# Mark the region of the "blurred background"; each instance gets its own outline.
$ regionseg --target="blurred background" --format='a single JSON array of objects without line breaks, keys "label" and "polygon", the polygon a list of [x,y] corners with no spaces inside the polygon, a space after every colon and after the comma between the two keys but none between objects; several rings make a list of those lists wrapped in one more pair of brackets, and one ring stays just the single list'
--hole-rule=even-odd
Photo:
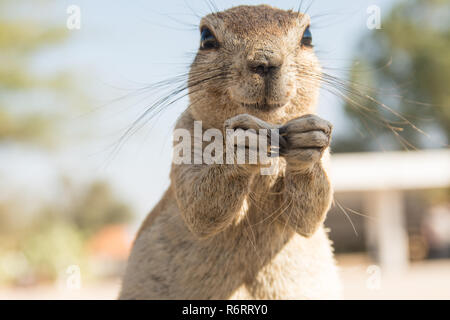
[{"label": "blurred background", "polygon": [[[147,108],[175,88],[171,81],[156,90],[151,84],[186,73],[199,44],[198,19],[217,7],[221,10],[239,4],[261,4],[257,1],[130,1],[0,0],[0,299],[116,299],[125,264],[136,229],[169,185],[169,171],[171,159],[171,132],[177,117],[187,105],[187,99],[183,98],[158,112],[149,113],[133,127],[134,122]],[[319,115],[334,124],[332,171],[336,200],[327,220],[343,280],[345,299],[450,299],[450,155],[448,146],[450,134],[450,3],[443,0],[349,0],[344,3],[330,0],[302,1],[286,0],[264,2],[285,9],[301,9],[311,15],[313,40],[329,82],[321,92]]]}]

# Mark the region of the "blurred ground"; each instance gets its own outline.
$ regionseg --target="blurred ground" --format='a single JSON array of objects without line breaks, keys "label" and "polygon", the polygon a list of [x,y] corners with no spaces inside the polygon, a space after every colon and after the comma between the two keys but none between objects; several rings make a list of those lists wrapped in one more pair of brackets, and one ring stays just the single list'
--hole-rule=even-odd
[{"label": "blurred ground", "polygon": [[[373,274],[370,267],[373,263],[363,255],[341,255],[337,257],[341,270],[342,278],[344,285],[344,299],[450,299],[450,260],[435,260],[413,263],[407,272],[399,276],[385,276],[381,275],[380,288],[376,289],[370,279]],[[59,289],[55,286],[40,286],[28,288],[20,288],[10,289],[0,288],[0,299],[116,299],[120,285],[120,279],[84,286],[79,290],[72,291]]]},{"label": "blurred ground", "polygon": [[427,260],[412,263],[405,274],[388,276],[381,273],[379,290],[375,288],[371,289],[370,277],[374,275],[370,267],[373,263],[363,255],[342,255],[337,257],[344,286],[344,299],[450,299],[450,260]]}]

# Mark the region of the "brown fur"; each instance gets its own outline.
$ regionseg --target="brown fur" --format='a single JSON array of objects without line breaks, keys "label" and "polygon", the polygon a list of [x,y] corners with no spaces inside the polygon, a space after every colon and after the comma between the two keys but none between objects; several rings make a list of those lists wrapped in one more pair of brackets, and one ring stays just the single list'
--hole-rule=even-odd
[{"label": "brown fur", "polygon": [[[199,51],[191,68],[190,82],[191,86],[190,96],[191,104],[178,121],[177,128],[188,129],[193,135],[193,120],[202,120],[204,130],[211,128],[223,128],[224,123],[250,123],[250,117],[256,117],[271,125],[283,128],[289,148],[282,157],[274,159],[277,170],[275,175],[260,175],[260,165],[220,165],[192,164],[172,165],[170,187],[146,220],[138,233],[129,261],[120,297],[124,299],[286,299],[313,298],[338,298],[340,288],[330,243],[322,225],[332,199],[332,192],[325,168],[332,125],[313,114],[320,84],[309,74],[320,74],[320,65],[311,48],[304,48],[300,44],[303,31],[309,24],[309,17],[290,11],[285,11],[266,6],[240,6],[202,18],[201,26],[209,27],[221,44],[221,48],[205,51]],[[263,78],[249,71],[252,64],[267,62],[276,66],[270,76]],[[223,76],[211,78],[214,72],[220,72]],[[211,77],[209,81],[201,82],[205,77]]]}]

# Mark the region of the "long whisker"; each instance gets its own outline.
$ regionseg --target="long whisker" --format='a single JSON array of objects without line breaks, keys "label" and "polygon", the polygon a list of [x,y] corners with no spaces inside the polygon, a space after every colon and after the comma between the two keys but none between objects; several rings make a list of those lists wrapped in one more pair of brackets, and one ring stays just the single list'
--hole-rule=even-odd
[{"label": "long whisker", "polygon": [[114,145],[109,158],[110,161],[120,150],[123,145],[136,133],[146,125],[149,121],[172,105],[191,94],[203,89],[203,87],[207,82],[221,80],[221,81],[228,80],[229,77],[226,71],[227,67],[222,65],[215,68],[209,68],[205,70],[192,71],[175,77],[138,88],[133,94],[138,95],[144,93],[154,92],[159,89],[164,89],[167,93],[146,108],[133,122],[125,131]]},{"label": "long whisker", "polygon": [[335,202],[347,218],[351,225],[354,231],[356,236],[358,236],[358,233],[350,217],[342,205],[335,199],[334,202],[335,200]]},{"label": "long whisker", "polygon": [[[399,142],[401,144],[407,149],[410,147],[415,149],[416,148],[398,133],[404,130],[398,125],[408,125],[416,131],[428,137],[428,135],[404,115],[374,98],[370,95],[363,92],[372,92],[372,94],[376,94],[378,90],[348,80],[344,80],[326,73],[314,73],[304,70],[300,67],[299,73],[302,75],[302,81],[309,80],[318,81],[324,85],[323,88],[327,91],[339,97],[348,102],[349,105],[355,107],[359,114],[368,120],[383,126],[390,130]],[[389,120],[384,118],[376,108],[370,104],[374,104],[375,106],[388,112],[397,118],[397,120]],[[356,99],[370,102],[366,105],[356,101]],[[368,117],[369,113],[373,117]]]}]

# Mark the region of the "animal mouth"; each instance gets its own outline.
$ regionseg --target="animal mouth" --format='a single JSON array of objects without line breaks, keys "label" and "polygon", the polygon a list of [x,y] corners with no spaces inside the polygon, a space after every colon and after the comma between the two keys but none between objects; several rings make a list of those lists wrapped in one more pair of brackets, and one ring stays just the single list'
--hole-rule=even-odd
[{"label": "animal mouth", "polygon": [[261,111],[271,111],[282,107],[286,104],[278,103],[269,103],[266,101],[261,101],[263,102],[251,103],[241,103],[241,105],[245,108],[251,109],[255,109]]}]

